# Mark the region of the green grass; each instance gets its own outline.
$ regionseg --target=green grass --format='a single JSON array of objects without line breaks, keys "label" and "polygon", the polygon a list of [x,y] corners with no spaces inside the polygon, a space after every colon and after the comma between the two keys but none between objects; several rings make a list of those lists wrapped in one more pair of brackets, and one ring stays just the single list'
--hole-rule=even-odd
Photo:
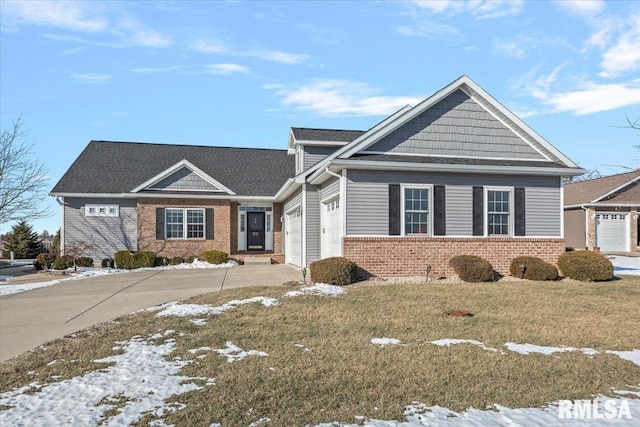
[{"label": "green grass", "polygon": [[[0,390],[5,391],[36,381],[46,383],[53,374],[69,378],[97,368],[92,360],[113,354],[113,342],[172,329],[185,332],[184,336],[171,335],[177,346],[170,358],[177,356],[195,361],[183,369],[182,375],[216,378],[216,385],[176,397],[186,408],[165,418],[168,425],[208,425],[216,421],[225,426],[247,425],[262,417],[269,417],[272,425],[301,425],[335,421],[355,423],[355,414],[378,419],[401,420],[404,406],[415,401],[459,411],[471,407],[483,409],[496,403],[510,407],[536,407],[558,399],[588,399],[597,394],[611,395],[611,390],[640,384],[640,367],[611,354],[598,353],[593,359],[579,352],[550,355],[497,354],[466,344],[443,348],[429,342],[444,338],[476,339],[491,347],[506,349],[503,343],[510,342],[555,346],[590,347],[600,351],[640,349],[640,277],[598,283],[558,282],[515,282],[438,284],[354,285],[346,288],[347,294],[336,297],[303,296],[292,298],[281,297],[291,288],[279,287],[237,289],[193,298],[188,302],[220,305],[230,300],[260,295],[280,298],[279,306],[267,308],[259,304],[248,304],[208,318],[206,326],[195,326],[185,318],[155,317],[155,313],[138,313],[86,331],[81,336],[48,344],[46,351],[28,353],[0,366]],[[251,357],[229,364],[225,357],[209,351],[201,360],[187,350],[206,346],[223,349],[228,340],[245,350],[255,349],[268,353],[268,357]],[[370,339],[381,337],[397,338],[406,345],[381,347],[370,344]],[[458,308],[474,313],[473,318],[452,318],[445,313]],[[54,358],[60,362],[46,366]],[[293,344],[302,344],[309,352]]]}]

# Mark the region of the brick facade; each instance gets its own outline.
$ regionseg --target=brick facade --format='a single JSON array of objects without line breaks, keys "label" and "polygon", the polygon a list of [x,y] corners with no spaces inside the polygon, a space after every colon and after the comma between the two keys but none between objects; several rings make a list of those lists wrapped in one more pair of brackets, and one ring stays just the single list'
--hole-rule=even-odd
[{"label": "brick facade", "polygon": [[[178,256],[186,257],[200,254],[206,250],[221,250],[231,254],[231,202],[227,200],[185,199],[139,198],[137,205],[138,246],[140,250],[148,250],[155,251],[157,255],[169,257]],[[214,208],[214,240],[156,240],[156,208],[167,208],[165,207],[186,208]],[[233,233],[237,233],[234,226]]]},{"label": "brick facade", "polygon": [[426,264],[432,265],[430,276],[434,277],[455,275],[455,273],[448,265],[449,260],[456,255],[466,254],[480,256],[488,260],[497,272],[508,276],[511,260],[517,256],[525,255],[538,257],[554,265],[561,254],[565,252],[565,240],[561,238],[470,238],[422,237],[344,237],[343,242],[343,256],[352,260],[368,275],[385,277],[390,276],[407,276],[426,275]]}]

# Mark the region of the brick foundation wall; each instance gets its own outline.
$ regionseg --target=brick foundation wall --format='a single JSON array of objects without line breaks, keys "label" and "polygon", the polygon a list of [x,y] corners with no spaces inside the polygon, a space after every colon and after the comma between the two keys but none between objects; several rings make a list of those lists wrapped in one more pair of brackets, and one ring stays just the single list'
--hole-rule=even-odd
[{"label": "brick foundation wall", "polygon": [[[216,249],[231,253],[231,234],[238,234],[231,226],[231,204],[229,200],[183,199],[139,198],[137,205],[138,249],[155,251],[160,256],[170,257],[179,256],[186,257],[200,254],[204,251]],[[156,208],[167,208],[165,207],[186,208],[214,208],[214,240],[156,240]]]},{"label": "brick foundation wall", "polygon": [[457,238],[435,237],[402,238],[388,237],[344,237],[343,242],[343,256],[352,260],[368,275],[384,277],[391,276],[413,276],[426,274],[426,265],[430,264],[432,268],[430,275],[434,277],[455,275],[455,273],[448,265],[449,260],[456,255],[476,255],[487,259],[498,273],[508,275],[511,260],[517,256],[525,255],[538,257],[554,265],[559,257],[565,250],[565,240],[560,238]]}]

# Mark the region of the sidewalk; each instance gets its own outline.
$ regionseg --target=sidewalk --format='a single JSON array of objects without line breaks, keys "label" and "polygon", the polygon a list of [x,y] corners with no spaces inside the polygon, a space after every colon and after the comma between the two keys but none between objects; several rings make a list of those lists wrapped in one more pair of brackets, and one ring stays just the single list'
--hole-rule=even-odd
[{"label": "sidewalk", "polygon": [[302,280],[301,273],[293,267],[280,265],[256,265],[217,269],[163,270],[117,274],[70,281],[51,286],[0,298],[0,361],[4,362],[10,358],[52,340],[105,321],[145,308],[166,302],[231,288],[259,285],[274,285],[293,280]]}]

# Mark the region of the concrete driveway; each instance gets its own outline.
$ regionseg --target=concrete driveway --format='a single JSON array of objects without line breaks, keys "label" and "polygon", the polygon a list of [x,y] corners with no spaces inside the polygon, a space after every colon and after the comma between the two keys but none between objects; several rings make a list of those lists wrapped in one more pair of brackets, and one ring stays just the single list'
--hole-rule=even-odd
[{"label": "concrete driveway", "polygon": [[256,285],[271,285],[302,279],[301,273],[295,268],[285,265],[250,265],[218,269],[195,269],[150,271],[116,274],[63,282],[59,284],[26,292],[0,297],[0,361],[4,362],[12,357],[50,341],[99,323],[145,308],[166,302],[224,289]]}]

